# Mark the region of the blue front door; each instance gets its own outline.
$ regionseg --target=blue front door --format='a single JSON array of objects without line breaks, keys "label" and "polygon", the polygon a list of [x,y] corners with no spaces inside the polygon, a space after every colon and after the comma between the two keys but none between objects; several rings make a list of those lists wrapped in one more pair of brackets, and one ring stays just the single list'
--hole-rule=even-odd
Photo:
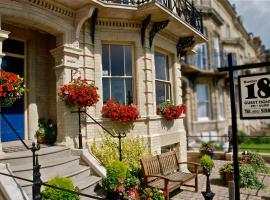
[{"label": "blue front door", "polygon": [[[21,55],[25,52],[18,51],[19,46],[14,46],[14,43],[17,43],[17,41],[12,40],[8,39],[6,42],[4,40],[3,47],[3,51],[5,50],[9,50],[12,52],[5,52],[7,56],[3,57],[2,60],[1,68],[5,71],[12,72],[21,76],[22,77],[24,77],[24,57]],[[11,107],[5,108],[1,108],[2,112],[15,129],[18,132],[22,139],[24,139],[24,97],[22,97],[22,98],[16,101]],[[2,116],[0,120],[1,126],[1,141],[4,142],[18,140],[18,138],[5,121]],[[10,45],[12,45],[14,48],[13,50]],[[18,43],[20,46],[21,42],[18,42]],[[8,54],[11,53],[13,54]]]}]

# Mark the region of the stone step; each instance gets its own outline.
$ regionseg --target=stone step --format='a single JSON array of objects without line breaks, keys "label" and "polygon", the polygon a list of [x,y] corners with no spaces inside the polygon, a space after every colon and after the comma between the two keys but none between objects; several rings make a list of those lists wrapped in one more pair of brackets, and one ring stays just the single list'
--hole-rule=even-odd
[{"label": "stone step", "polygon": [[[52,147],[41,148],[37,153],[39,156],[39,160],[40,162],[45,161],[49,159],[53,159],[65,157],[70,155],[70,149],[65,147],[56,146],[52,146]],[[4,157],[2,157],[0,158],[0,162],[4,162],[8,163],[12,166],[19,165],[22,163],[32,163],[32,153],[29,149],[28,151],[24,151],[9,153],[5,154]]]}]

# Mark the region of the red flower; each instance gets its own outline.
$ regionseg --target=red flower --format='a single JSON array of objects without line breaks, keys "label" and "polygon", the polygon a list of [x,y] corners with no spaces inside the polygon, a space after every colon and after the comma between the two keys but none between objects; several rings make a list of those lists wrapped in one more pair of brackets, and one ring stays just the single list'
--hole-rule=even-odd
[{"label": "red flower", "polygon": [[83,80],[82,81],[80,77],[78,78],[73,80],[68,84],[63,85],[60,89],[59,96],[68,106],[73,107],[77,106],[78,107],[85,107],[92,106],[98,102],[99,96],[97,93],[98,88],[94,86],[94,85],[87,82],[87,80]]},{"label": "red flower", "polygon": [[186,106],[184,104],[180,105],[173,105],[169,102],[167,103],[165,103],[160,106],[157,110],[157,114],[159,114],[163,115],[163,116],[166,120],[170,120],[177,119],[181,116],[186,113]]},{"label": "red flower", "polygon": [[106,103],[102,108],[101,112],[105,118],[106,117],[111,118],[112,121],[129,122],[136,121],[139,117],[139,112],[136,106],[132,104],[130,105],[126,105],[120,104],[113,99],[111,99],[106,102]]}]

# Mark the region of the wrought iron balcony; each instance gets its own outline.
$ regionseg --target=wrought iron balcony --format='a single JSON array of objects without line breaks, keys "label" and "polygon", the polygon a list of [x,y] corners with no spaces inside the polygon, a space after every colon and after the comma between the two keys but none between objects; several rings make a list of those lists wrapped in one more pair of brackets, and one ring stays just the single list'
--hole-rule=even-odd
[{"label": "wrought iron balcony", "polygon": [[156,3],[158,4],[170,12],[175,16],[186,22],[202,34],[203,34],[203,27],[202,14],[196,9],[194,5],[187,0],[99,0],[106,3],[111,4],[126,6],[138,7],[138,8],[144,5],[152,3]]}]

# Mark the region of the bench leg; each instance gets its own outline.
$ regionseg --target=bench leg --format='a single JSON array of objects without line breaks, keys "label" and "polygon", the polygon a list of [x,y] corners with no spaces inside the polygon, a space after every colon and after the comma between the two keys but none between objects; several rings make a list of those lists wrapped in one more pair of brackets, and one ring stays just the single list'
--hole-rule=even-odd
[{"label": "bench leg", "polygon": [[198,192],[198,174],[195,179],[195,192]]}]

